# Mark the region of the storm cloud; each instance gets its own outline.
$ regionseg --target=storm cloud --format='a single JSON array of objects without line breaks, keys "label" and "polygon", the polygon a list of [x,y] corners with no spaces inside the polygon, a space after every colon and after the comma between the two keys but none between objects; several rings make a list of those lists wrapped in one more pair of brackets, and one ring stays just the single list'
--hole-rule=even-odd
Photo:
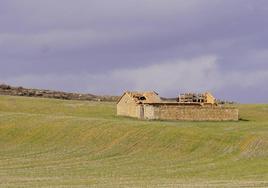
[{"label": "storm cloud", "polygon": [[249,0],[175,0],[118,0],[108,1],[86,0],[48,0],[44,1],[28,0],[2,0],[0,4],[0,81],[9,84],[51,89],[70,91],[117,95],[126,90],[155,90],[165,96],[176,96],[179,92],[194,91],[211,91],[219,98],[244,102],[268,102],[267,92],[268,70],[268,20],[268,2],[264,0],[255,1]]}]

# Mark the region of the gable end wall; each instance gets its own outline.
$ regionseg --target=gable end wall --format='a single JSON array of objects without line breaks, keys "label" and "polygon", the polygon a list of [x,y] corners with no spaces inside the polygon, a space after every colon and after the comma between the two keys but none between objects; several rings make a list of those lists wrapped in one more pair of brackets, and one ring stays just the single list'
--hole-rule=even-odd
[{"label": "gable end wall", "polygon": [[120,100],[117,105],[117,115],[122,116],[127,116],[140,118],[140,105],[136,104],[135,101],[133,101],[131,97],[129,97],[126,93]]}]

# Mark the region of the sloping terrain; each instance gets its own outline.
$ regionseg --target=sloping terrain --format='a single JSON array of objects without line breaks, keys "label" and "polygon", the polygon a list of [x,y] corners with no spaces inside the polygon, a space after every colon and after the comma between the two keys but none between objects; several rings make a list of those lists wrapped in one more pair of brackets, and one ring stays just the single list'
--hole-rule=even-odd
[{"label": "sloping terrain", "polygon": [[61,99],[64,100],[80,100],[85,101],[83,100],[90,101],[108,101],[112,102],[117,101],[119,97],[117,96],[99,96],[90,94],[74,93],[59,91],[48,90],[40,89],[32,89],[20,87],[15,87],[8,85],[4,84],[0,84],[0,95],[19,96],[36,97]]},{"label": "sloping terrain", "polygon": [[20,97],[0,96],[0,187],[148,187],[260,187],[268,187],[268,105],[240,105],[241,122],[178,122],[156,121],[142,121],[134,119],[115,116],[115,103],[101,102],[75,101]]}]

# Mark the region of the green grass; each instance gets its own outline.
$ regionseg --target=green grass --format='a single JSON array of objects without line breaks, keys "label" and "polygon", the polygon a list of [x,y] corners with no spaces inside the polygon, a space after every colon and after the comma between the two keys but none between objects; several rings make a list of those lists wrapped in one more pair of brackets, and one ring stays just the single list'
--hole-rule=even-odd
[{"label": "green grass", "polygon": [[268,187],[268,105],[239,105],[241,121],[237,122],[183,122],[161,121],[142,121],[130,118],[115,116],[116,108],[115,103],[88,102],[18,97],[0,96],[0,187]]}]

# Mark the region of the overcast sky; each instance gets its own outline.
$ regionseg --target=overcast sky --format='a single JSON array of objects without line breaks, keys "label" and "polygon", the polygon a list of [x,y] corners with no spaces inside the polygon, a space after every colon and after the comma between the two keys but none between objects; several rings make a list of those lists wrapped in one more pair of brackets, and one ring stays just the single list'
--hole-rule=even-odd
[{"label": "overcast sky", "polygon": [[252,103],[268,103],[268,0],[262,0],[105,0],[0,0],[0,82],[18,86],[30,87],[98,94],[120,95],[124,90],[156,90],[161,96],[174,97],[183,92],[196,92],[211,91],[217,98]]}]

